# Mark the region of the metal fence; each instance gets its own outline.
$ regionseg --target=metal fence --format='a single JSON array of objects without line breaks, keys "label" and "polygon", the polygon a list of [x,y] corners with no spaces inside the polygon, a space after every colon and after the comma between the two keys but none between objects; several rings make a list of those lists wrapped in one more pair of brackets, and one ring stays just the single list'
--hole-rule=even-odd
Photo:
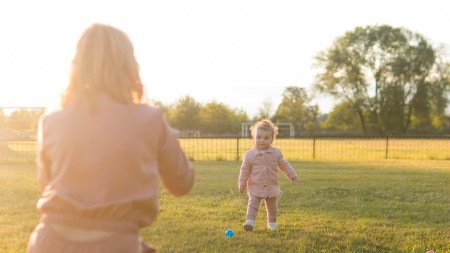
[{"label": "metal fence", "polygon": [[36,157],[36,141],[32,140],[22,140],[18,141],[0,141],[0,164],[30,164],[35,163]]},{"label": "metal fence", "polygon": [[[450,160],[450,137],[423,137],[318,137],[287,139],[275,139],[273,146],[280,148],[285,158],[292,161],[307,160],[369,160],[392,159],[419,159]],[[216,160],[242,160],[245,152],[253,147],[253,140],[249,138],[181,138],[180,142],[185,152],[190,159],[195,161]]]},{"label": "metal fence", "polygon": [[[290,161],[313,160],[368,160],[401,159],[444,160],[450,160],[450,137],[437,137],[424,136],[420,137],[318,137],[287,139],[275,139],[273,146],[280,148],[285,158]],[[253,140],[249,138],[180,138],[179,142],[188,157],[193,161],[241,161],[244,155],[253,145]],[[36,142],[33,140],[22,140],[20,141],[0,141],[0,163],[5,164],[15,164],[34,163],[36,151]]]}]

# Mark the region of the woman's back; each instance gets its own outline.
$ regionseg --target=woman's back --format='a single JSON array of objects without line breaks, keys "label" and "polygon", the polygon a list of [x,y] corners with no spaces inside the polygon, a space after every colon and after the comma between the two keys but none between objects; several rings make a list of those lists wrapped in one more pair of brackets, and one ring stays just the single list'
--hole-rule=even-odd
[{"label": "woman's back", "polygon": [[154,221],[158,211],[158,182],[160,177],[167,191],[177,196],[187,194],[194,184],[194,172],[164,118],[161,110],[142,103],[144,88],[139,75],[139,66],[134,56],[134,50],[131,42],[125,33],[111,26],[100,24],[94,24],[85,30],[77,44],[77,50],[72,62],[68,85],[61,97],[61,109],[46,113],[39,122],[38,137],[37,163],[41,195],[37,205],[41,215],[41,220],[30,237],[27,252],[135,252],[152,250],[144,243],[140,243],[138,229],[148,226]]},{"label": "woman's back", "polygon": [[[193,183],[193,178],[184,155],[179,146],[178,142],[163,118],[162,110],[142,104],[125,104],[118,102],[107,95],[98,95],[93,104],[81,103],[68,106],[64,109],[46,114],[42,120],[42,143],[40,159],[44,164],[42,173],[45,175],[42,182],[43,196],[38,203],[38,208],[52,218],[65,220],[69,216],[79,224],[83,224],[84,218],[88,224],[92,218],[97,222],[112,220],[126,221],[130,225],[137,228],[152,224],[158,209],[158,176],[161,171],[166,181],[177,180],[177,188],[189,190]],[[178,178],[169,178],[180,173],[168,173],[173,167],[186,169],[186,174]],[[157,167],[165,164],[169,166]]]}]

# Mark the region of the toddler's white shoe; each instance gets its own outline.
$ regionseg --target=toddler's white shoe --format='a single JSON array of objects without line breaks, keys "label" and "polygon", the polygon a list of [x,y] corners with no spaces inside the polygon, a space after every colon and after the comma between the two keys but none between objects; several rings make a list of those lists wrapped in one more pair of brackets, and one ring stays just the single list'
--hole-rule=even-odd
[{"label": "toddler's white shoe", "polygon": [[272,231],[276,231],[278,228],[277,223],[273,223],[269,222],[267,226],[269,230],[270,229]]},{"label": "toddler's white shoe", "polygon": [[247,231],[253,231],[255,225],[255,221],[251,220],[246,220],[244,224],[243,223],[243,228]]}]

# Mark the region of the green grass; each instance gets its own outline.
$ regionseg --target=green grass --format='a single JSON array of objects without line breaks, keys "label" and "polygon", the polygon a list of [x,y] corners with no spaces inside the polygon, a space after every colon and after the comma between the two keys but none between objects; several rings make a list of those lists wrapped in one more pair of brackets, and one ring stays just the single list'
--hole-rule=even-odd
[{"label": "green grass", "polygon": [[[261,207],[254,232],[247,232],[242,229],[248,196],[237,193],[237,180],[240,162],[194,162],[197,174],[195,187],[189,195],[182,197],[174,197],[162,191],[160,214],[155,224],[141,231],[141,236],[161,252],[406,252],[425,252],[432,249],[437,253],[450,252],[450,161],[398,160],[335,162],[315,161],[291,162],[302,180],[298,185],[291,184],[281,175],[280,180],[283,192],[279,201],[279,232],[271,232],[266,229],[265,209]],[[35,169],[31,167],[8,167],[2,166],[0,172],[0,252],[23,252],[30,232],[39,220],[34,206],[38,196]],[[225,237],[225,230],[232,228],[236,234],[231,238]]]},{"label": "green grass", "polygon": [[39,217],[35,207],[38,196],[38,194],[36,170],[34,166],[0,165],[0,252],[25,252],[28,237],[38,221]]}]

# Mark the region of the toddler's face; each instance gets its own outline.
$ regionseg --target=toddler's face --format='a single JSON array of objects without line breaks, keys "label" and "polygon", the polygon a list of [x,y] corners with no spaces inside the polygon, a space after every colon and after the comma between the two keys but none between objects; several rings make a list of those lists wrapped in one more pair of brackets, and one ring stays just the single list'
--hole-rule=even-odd
[{"label": "toddler's face", "polygon": [[256,132],[254,139],[255,143],[255,147],[256,146],[258,150],[265,150],[269,148],[273,141],[272,132],[271,130],[257,129]]}]

